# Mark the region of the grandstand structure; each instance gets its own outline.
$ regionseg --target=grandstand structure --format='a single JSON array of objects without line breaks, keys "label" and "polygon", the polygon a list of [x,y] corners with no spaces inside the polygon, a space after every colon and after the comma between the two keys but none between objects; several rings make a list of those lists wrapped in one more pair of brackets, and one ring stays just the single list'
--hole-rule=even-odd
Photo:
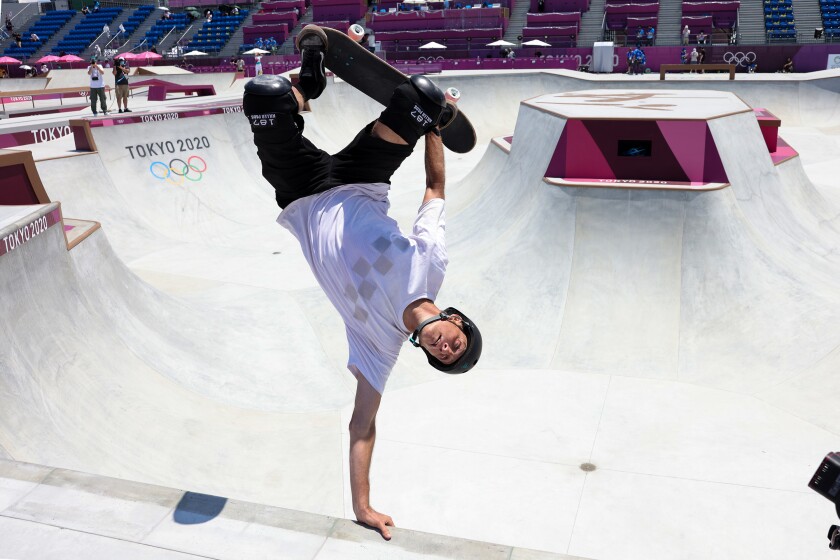
[{"label": "grandstand structure", "polygon": [[[72,10],[46,11],[22,33],[21,47],[9,40],[3,54],[29,62],[47,54],[92,55],[98,45],[106,57],[118,52],[156,49],[162,56],[178,56],[193,48],[209,55],[207,61],[241,54],[258,46],[272,54],[294,54],[293,37],[307,22],[344,31],[353,23],[363,24],[367,31],[366,44],[392,60],[432,60],[504,57],[509,49],[489,45],[505,38],[521,57],[581,56],[578,52],[565,53],[564,49],[590,48],[595,40],[613,41],[616,46],[671,47],[683,46],[681,31],[687,26],[690,30],[688,46],[762,45],[831,42],[840,38],[840,0],[764,0],[756,4],[732,0],[409,0],[274,0],[223,5],[219,0],[168,0],[169,7],[159,10],[152,4],[120,8],[104,2],[97,11],[84,15]],[[824,37],[818,28],[813,40],[804,36],[822,24]],[[433,41],[442,47],[419,50]],[[104,24],[110,26],[110,33],[103,33]],[[796,26],[805,21],[805,32]],[[529,41],[538,47],[524,48]],[[38,40],[29,40],[33,32]]]}]

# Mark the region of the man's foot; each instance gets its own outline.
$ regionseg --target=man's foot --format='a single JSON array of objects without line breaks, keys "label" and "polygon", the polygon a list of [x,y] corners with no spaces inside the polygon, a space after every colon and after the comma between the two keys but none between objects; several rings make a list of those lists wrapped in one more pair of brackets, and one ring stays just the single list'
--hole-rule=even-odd
[{"label": "man's foot", "polygon": [[103,111],[103,115],[109,115],[109,112],[107,111]]},{"label": "man's foot", "polygon": [[304,27],[296,39],[296,44],[301,53],[301,68],[297,88],[302,94],[305,100],[315,99],[320,96],[326,86],[326,77],[324,65],[325,54],[327,47],[327,36],[319,26],[311,24]]},{"label": "man's foot", "polygon": [[95,111],[93,111],[93,116],[98,116],[98,113]]},{"label": "man's foot", "polygon": [[126,108],[125,110],[124,108],[124,111],[125,113],[132,112],[132,111]]}]

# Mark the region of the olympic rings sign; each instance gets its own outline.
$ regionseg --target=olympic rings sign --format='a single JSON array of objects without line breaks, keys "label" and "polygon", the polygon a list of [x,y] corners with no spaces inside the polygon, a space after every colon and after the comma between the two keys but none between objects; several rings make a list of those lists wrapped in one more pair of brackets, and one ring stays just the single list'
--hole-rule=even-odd
[{"label": "olympic rings sign", "polygon": [[734,64],[740,67],[746,67],[756,61],[757,58],[755,52],[726,52],[723,56],[723,61],[728,64]]},{"label": "olympic rings sign", "polygon": [[203,177],[204,172],[207,170],[207,164],[204,159],[196,155],[191,155],[186,161],[180,158],[172,158],[168,164],[160,161],[155,161],[151,163],[149,169],[152,176],[161,181],[166,181],[177,186],[183,185],[185,181],[196,182],[200,181]]}]

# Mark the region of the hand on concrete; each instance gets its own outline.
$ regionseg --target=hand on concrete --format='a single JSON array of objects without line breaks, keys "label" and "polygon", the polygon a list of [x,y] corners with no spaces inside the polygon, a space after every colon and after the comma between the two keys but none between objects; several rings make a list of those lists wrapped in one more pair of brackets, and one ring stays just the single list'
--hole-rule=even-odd
[{"label": "hand on concrete", "polygon": [[362,523],[380,531],[380,532],[385,540],[391,540],[391,535],[390,530],[386,527],[394,527],[394,522],[390,516],[380,513],[371,508],[366,508],[366,509],[356,513],[357,520]]}]

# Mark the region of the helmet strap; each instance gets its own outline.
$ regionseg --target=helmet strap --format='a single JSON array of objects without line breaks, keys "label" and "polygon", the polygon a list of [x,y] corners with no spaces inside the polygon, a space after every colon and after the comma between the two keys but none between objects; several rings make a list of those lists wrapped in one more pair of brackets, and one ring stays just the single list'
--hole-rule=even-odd
[{"label": "helmet strap", "polygon": [[448,313],[444,311],[437,315],[431,317],[425,320],[417,327],[409,338],[409,342],[415,347],[421,347],[419,340],[420,335],[423,329],[430,324],[437,321],[443,320],[449,317]]}]

